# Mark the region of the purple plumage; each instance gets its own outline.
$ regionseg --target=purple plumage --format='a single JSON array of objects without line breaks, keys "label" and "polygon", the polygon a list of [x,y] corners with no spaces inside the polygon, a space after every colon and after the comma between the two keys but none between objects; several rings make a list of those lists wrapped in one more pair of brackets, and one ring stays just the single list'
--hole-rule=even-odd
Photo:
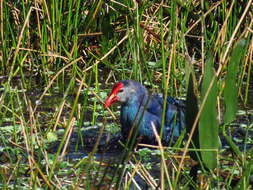
[{"label": "purple plumage", "polygon": [[105,107],[109,107],[114,103],[118,101],[121,102],[121,112],[120,119],[122,131],[123,138],[127,140],[132,127],[135,127],[133,132],[142,137],[142,142],[150,144],[156,144],[156,139],[153,132],[152,125],[154,125],[159,135],[161,128],[162,128],[162,140],[163,144],[167,145],[171,142],[173,143],[180,135],[184,128],[185,124],[184,114],[185,110],[185,106],[183,101],[168,97],[166,103],[165,117],[164,122],[164,126],[162,127],[162,121],[163,107],[164,101],[163,97],[157,94],[149,95],[147,90],[144,86],[137,82],[132,80],[124,80],[115,84],[110,95],[108,97],[105,102]]}]

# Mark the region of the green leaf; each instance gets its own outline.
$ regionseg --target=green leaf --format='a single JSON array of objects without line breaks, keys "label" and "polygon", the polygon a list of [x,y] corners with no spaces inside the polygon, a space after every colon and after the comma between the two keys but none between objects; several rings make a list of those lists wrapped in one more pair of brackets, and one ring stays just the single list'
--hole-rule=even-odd
[{"label": "green leaf", "polygon": [[[210,169],[214,169],[217,165],[217,156],[219,145],[218,131],[217,114],[216,106],[217,104],[217,82],[214,74],[213,65],[213,59],[210,57],[205,64],[205,69],[202,86],[201,90],[201,94],[202,104],[204,104],[204,106],[200,117],[199,126],[199,134],[200,148],[202,149],[201,153],[201,157],[206,167]],[[207,95],[206,101],[204,101],[205,99],[203,98]],[[213,79],[214,79],[214,81],[212,85],[211,82]],[[209,88],[211,88],[210,90],[209,92]]]},{"label": "green leaf", "polygon": [[224,123],[228,123],[232,122],[235,118],[236,113],[237,109],[237,105],[238,85],[238,81],[237,74],[239,69],[239,65],[242,59],[245,54],[246,46],[247,45],[246,40],[240,40],[233,50],[230,61],[228,65],[228,70],[227,75],[225,81],[224,98],[226,110],[224,116]]},{"label": "green leaf", "polygon": [[[186,109],[186,113],[185,117],[186,123],[186,130],[188,134],[190,134],[196,118],[198,111],[198,104],[197,97],[195,91],[193,76],[193,72],[191,72],[189,76],[188,88],[187,90]],[[196,126],[196,128],[193,134],[192,139],[192,143],[190,144],[190,148],[195,148],[199,149],[199,141],[198,126]],[[191,151],[190,154],[191,158],[197,161],[198,160],[199,160],[198,152],[196,151]]]}]

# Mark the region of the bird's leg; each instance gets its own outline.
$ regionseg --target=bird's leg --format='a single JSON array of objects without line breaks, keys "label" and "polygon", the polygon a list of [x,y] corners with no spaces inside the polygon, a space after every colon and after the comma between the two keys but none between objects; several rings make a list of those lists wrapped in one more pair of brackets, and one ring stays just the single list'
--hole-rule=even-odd
[{"label": "bird's leg", "polygon": [[134,148],[135,152],[138,148],[138,144],[142,142],[144,138],[143,136],[138,136],[136,139],[136,143]]}]

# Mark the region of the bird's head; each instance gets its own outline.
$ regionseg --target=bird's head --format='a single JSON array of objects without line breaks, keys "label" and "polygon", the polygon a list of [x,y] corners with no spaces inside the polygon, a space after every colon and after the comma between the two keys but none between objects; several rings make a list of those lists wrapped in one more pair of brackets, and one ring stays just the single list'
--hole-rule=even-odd
[{"label": "bird's head", "polygon": [[146,88],[139,83],[135,81],[129,80],[124,80],[115,84],[110,94],[107,98],[105,102],[105,108],[106,108],[110,107],[113,103],[117,102],[124,103],[128,103],[133,102],[139,98],[141,97],[143,98],[142,94],[143,95],[146,95],[147,93],[147,92]]}]

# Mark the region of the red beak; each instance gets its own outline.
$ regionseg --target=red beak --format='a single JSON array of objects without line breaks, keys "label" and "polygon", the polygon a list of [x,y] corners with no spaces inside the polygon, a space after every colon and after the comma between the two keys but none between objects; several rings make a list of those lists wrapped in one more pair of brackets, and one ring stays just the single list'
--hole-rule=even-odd
[{"label": "red beak", "polygon": [[111,93],[107,98],[105,102],[105,108],[107,108],[111,106],[112,104],[118,100],[118,98],[115,93]]},{"label": "red beak", "polygon": [[115,84],[111,92],[111,93],[107,98],[105,102],[105,108],[108,108],[109,107],[114,103],[120,99],[117,97],[118,91],[124,87],[123,83],[121,82],[117,82],[119,83]]}]

